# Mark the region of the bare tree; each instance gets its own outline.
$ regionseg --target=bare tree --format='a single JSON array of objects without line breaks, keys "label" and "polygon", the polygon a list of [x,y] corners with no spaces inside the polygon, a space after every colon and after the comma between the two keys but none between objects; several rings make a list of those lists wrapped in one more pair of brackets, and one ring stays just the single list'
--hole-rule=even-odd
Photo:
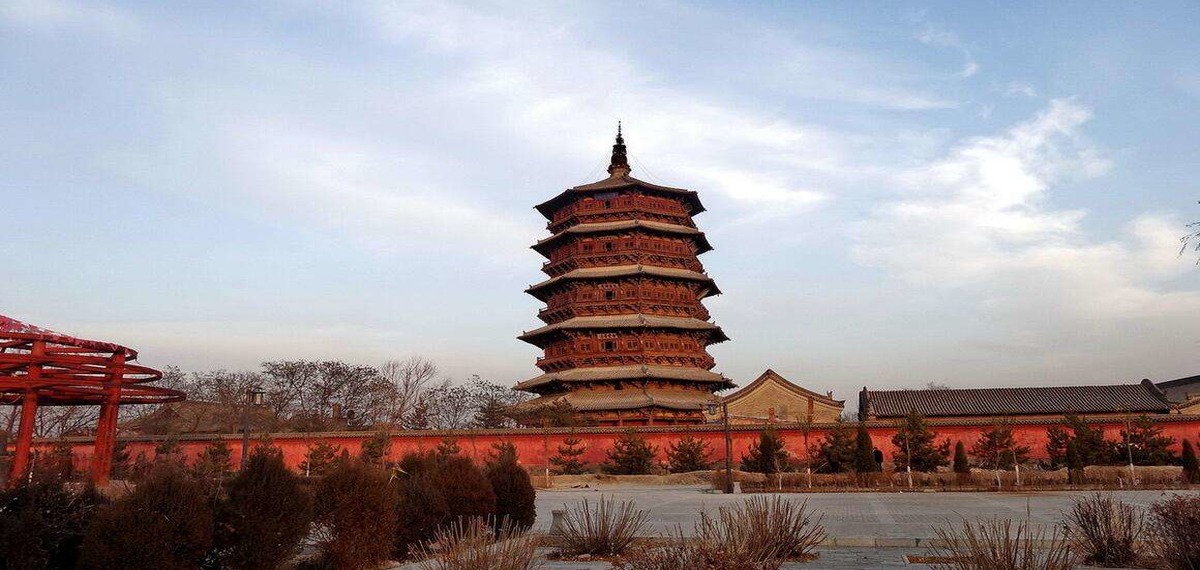
[{"label": "bare tree", "polygon": [[474,417],[476,409],[470,390],[465,386],[451,384],[447,379],[441,385],[425,390],[422,396],[422,402],[427,409],[426,413],[428,426],[433,429],[461,429],[469,427]]},{"label": "bare tree", "polygon": [[438,373],[438,368],[434,363],[419,356],[414,356],[404,360],[387,360],[380,368],[380,376],[389,383],[383,398],[377,398],[375,409],[371,413],[376,424],[381,427],[405,427],[416,412],[419,401],[430,383],[434,381]]},{"label": "bare tree", "polygon": [[[1200,221],[1188,224],[1185,226],[1190,232],[1180,238],[1181,244],[1180,254],[1181,256],[1190,248],[1194,251],[1200,253]],[[1200,266],[1200,257],[1198,257],[1196,263]]]}]

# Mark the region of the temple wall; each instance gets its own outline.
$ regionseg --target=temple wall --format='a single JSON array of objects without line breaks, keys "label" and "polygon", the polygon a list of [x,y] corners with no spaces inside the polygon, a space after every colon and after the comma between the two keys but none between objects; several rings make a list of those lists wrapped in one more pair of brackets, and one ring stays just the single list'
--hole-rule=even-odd
[{"label": "temple wall", "polygon": [[[629,428],[527,429],[512,430],[422,431],[393,432],[390,459],[397,459],[409,451],[433,451],[445,437],[454,437],[464,454],[481,460],[487,457],[492,445],[499,442],[511,442],[516,446],[521,464],[539,471],[565,439],[573,434],[581,440],[586,450],[581,459],[590,464],[597,464],[603,461],[614,440],[628,429],[639,433],[658,449],[658,460],[666,462],[666,447],[686,435],[709,441],[714,462],[723,460],[723,428],[718,425],[699,426],[664,426]],[[324,440],[357,456],[363,442],[374,434],[370,432],[338,432],[318,434],[283,433],[271,434],[272,443],[283,451],[286,464],[295,469],[302,462],[308,446]],[[1032,459],[1045,459],[1046,429],[1061,422],[1057,419],[1012,420],[1015,439],[1022,445],[1030,446]],[[938,435],[938,440],[963,441],[968,450],[983,432],[995,424],[986,420],[957,421],[933,420],[929,422]],[[781,423],[774,426],[785,441],[785,446],[793,455],[802,454],[805,444],[817,445],[824,437],[831,424],[815,424],[806,432],[800,424]],[[1174,452],[1178,455],[1182,439],[1200,441],[1200,416],[1167,415],[1153,417],[1166,435],[1175,438]],[[233,452],[233,463],[238,464],[242,439],[237,435],[185,435],[177,438],[188,461],[193,461],[209,443],[219,438],[225,439]],[[873,443],[884,452],[889,464],[895,450],[890,438],[897,432],[897,422],[867,422]],[[731,427],[735,465],[759,436],[761,426],[735,425]],[[154,449],[164,437],[122,438],[134,459],[140,454],[151,460],[154,455]],[[75,461],[78,469],[87,469],[93,451],[93,441],[86,438],[68,438],[75,446]],[[1109,440],[1117,440],[1124,424],[1122,419],[1090,419],[1091,424],[1100,426]],[[35,443],[35,449],[47,452],[53,441],[42,440]],[[250,442],[253,448],[260,435]]]}]

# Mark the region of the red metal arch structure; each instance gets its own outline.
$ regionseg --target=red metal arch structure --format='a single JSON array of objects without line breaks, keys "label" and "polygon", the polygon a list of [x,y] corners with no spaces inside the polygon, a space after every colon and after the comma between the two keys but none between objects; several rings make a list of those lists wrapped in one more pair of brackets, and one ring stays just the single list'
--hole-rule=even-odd
[{"label": "red metal arch structure", "polygon": [[181,400],[186,396],[180,391],[145,385],[162,378],[160,371],[131,362],[137,359],[137,351],[112,343],[80,339],[31,325],[0,315],[0,405],[20,405],[21,415],[9,481],[18,481],[29,469],[34,424],[38,406],[98,405],[100,409],[91,467],[91,478],[98,484],[108,483],[116,440],[118,412],[120,404],[155,404]]}]

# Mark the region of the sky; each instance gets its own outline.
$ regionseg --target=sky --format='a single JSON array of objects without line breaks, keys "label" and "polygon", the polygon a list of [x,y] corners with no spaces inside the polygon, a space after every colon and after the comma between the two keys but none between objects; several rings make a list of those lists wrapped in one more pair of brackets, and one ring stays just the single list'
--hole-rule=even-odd
[{"label": "sky", "polygon": [[720,371],[744,385],[768,367],[807,387],[853,401],[857,389],[1125,383],[1200,375],[1200,265],[1179,250],[1186,223],[1200,220],[1200,34],[1200,3],[820,2],[807,3],[557,2],[257,2],[195,3],[7,0],[0,3],[0,225],[0,313],[50,329],[134,346],[145,364],[194,370],[251,368],[274,359],[339,359],[370,365],[420,354],[454,381],[475,374],[506,385],[534,376],[537,350],[514,337],[538,326],[539,303],[522,290],[544,278],[531,244],[548,233],[533,206],[572,186],[603,178],[616,122],[622,120],[636,178],[698,191],[708,210],[695,219],[716,249],[701,259],[724,293],[706,303],[732,341],[710,347]]}]

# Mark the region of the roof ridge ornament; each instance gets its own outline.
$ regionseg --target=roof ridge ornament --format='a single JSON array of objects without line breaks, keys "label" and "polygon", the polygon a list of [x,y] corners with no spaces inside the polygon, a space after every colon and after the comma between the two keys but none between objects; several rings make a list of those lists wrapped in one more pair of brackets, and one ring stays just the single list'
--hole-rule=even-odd
[{"label": "roof ridge ornament", "polygon": [[618,128],[616,138],[612,150],[610,165],[607,170],[611,178],[623,177],[631,172],[627,157],[627,152],[622,133],[621,121],[618,121]]}]

